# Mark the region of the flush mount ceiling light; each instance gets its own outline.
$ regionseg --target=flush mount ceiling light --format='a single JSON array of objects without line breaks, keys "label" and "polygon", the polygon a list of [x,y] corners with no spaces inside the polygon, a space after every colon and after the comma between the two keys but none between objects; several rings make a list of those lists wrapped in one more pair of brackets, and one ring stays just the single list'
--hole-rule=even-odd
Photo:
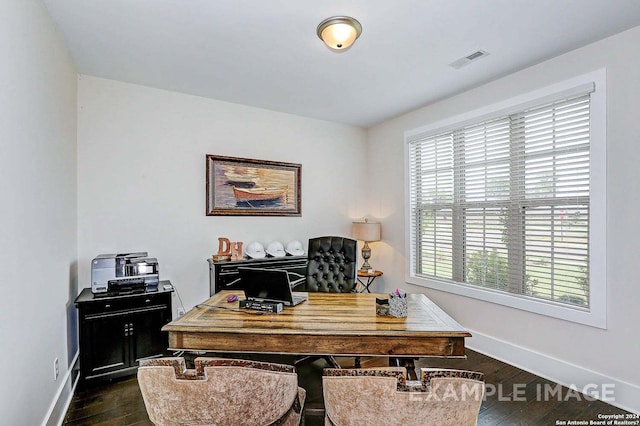
[{"label": "flush mount ceiling light", "polygon": [[330,48],[337,51],[344,50],[350,47],[360,35],[362,31],[362,26],[356,19],[346,16],[335,16],[326,19],[319,24],[317,28],[317,36]]}]

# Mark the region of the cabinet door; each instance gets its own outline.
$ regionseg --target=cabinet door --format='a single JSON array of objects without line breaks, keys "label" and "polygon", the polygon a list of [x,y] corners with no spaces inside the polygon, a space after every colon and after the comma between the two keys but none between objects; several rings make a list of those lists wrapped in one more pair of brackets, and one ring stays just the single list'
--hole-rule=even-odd
[{"label": "cabinet door", "polygon": [[130,363],[129,357],[128,338],[128,327],[123,315],[92,315],[85,318],[83,337],[85,343],[82,348],[83,354],[81,366],[84,377],[90,377],[104,374],[128,367]]},{"label": "cabinet door", "polygon": [[168,335],[160,330],[168,322],[170,310],[167,306],[153,306],[143,312],[138,312],[129,316],[130,334],[131,362],[131,366],[137,366],[139,360],[143,358],[163,356],[168,346]]}]

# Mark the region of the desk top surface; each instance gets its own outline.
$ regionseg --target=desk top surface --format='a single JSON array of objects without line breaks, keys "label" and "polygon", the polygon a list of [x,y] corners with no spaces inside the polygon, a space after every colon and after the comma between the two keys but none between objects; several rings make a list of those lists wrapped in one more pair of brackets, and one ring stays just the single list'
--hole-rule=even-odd
[{"label": "desk top surface", "polygon": [[239,298],[245,298],[241,291],[221,291],[194,308],[181,317],[163,327],[163,331],[173,332],[224,333],[271,334],[285,335],[289,334],[320,335],[368,335],[385,336],[410,335],[414,337],[434,337],[438,336],[459,337],[468,337],[472,335],[423,294],[408,294],[408,317],[402,318],[376,315],[376,297],[386,297],[382,294],[340,293],[293,293],[307,295],[309,299],[296,307],[285,307],[281,313],[262,313],[258,311],[239,309],[238,301],[228,303],[226,298],[232,294],[238,294]]}]

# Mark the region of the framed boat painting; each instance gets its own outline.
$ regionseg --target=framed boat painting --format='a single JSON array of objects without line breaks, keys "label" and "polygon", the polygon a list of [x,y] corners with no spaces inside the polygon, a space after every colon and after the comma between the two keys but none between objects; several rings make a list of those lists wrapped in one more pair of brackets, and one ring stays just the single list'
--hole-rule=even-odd
[{"label": "framed boat painting", "polygon": [[224,215],[281,216],[301,216],[301,165],[299,164],[211,155],[206,155],[206,212],[207,216]]}]

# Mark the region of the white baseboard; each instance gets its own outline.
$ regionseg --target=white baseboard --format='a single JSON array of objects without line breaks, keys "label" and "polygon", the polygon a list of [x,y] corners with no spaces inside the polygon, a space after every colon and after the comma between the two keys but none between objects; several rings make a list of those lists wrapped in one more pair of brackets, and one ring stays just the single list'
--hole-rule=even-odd
[{"label": "white baseboard", "polygon": [[44,426],[61,426],[68,408],[72,400],[77,383],[79,378],[79,374],[75,375],[75,381],[73,373],[77,369],[79,360],[79,352],[76,353],[66,373],[61,381],[61,384],[42,424]]},{"label": "white baseboard", "polygon": [[[469,330],[473,337],[466,339],[466,346],[471,349],[514,366],[551,381],[586,394],[593,398],[598,399],[622,409],[635,413],[640,415],[640,386],[616,379],[552,357],[475,331]],[[571,400],[571,395],[566,394],[567,400]],[[558,399],[558,394],[553,396]]]}]

